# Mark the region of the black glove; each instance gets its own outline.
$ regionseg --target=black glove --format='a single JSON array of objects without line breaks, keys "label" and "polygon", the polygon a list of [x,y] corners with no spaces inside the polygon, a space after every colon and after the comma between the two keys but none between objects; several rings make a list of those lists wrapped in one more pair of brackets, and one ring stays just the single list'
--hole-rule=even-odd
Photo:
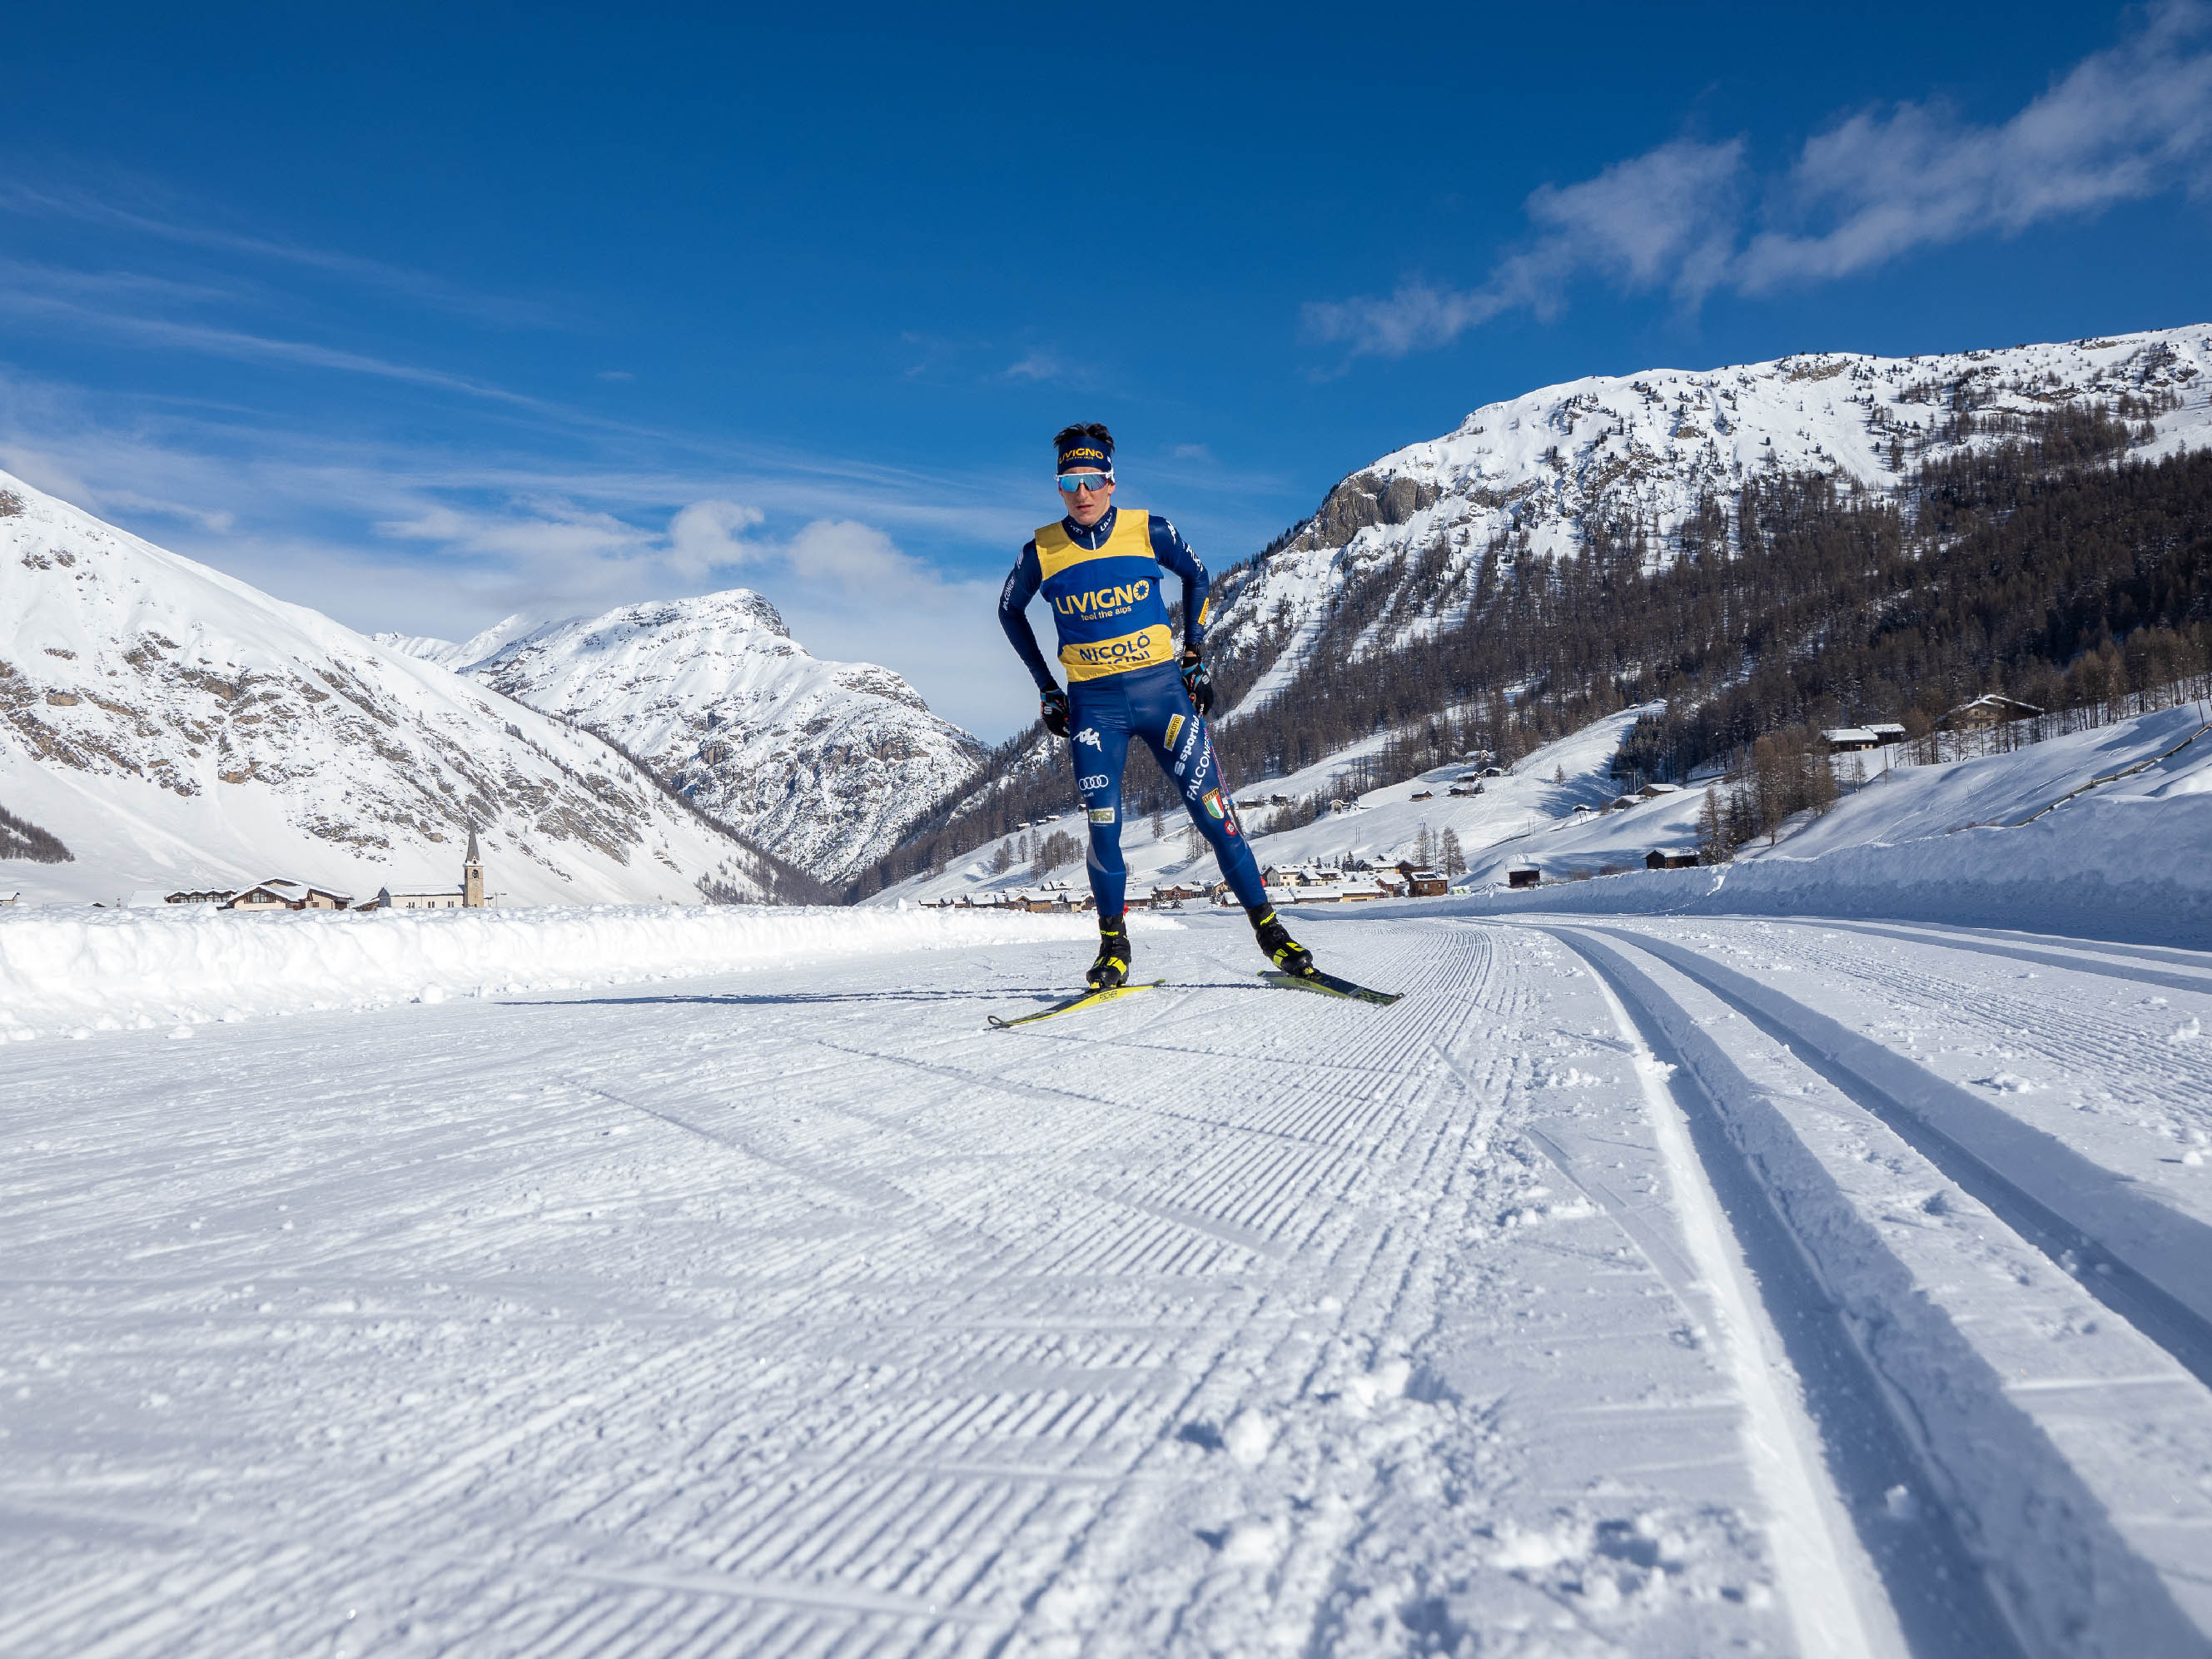
[{"label": "black glove", "polygon": [[1057,738],[1066,738],[1070,731],[1070,704],[1066,692],[1055,687],[1041,692],[1041,716],[1043,725],[1050,734]]},{"label": "black glove", "polygon": [[1199,715],[1204,717],[1209,713],[1214,700],[1214,693],[1210,676],[1199,653],[1187,648],[1183,655],[1181,677],[1194,707]]}]

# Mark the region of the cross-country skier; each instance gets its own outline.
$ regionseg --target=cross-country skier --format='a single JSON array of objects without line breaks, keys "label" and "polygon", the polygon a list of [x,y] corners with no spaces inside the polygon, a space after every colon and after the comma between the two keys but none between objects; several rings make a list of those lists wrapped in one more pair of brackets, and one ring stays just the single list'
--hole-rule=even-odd
[{"label": "cross-country skier", "polygon": [[[1068,426],[1055,436],[1057,483],[1066,514],[1025,544],[1000,597],[1000,622],[1039,687],[1043,723],[1054,736],[1069,738],[1090,828],[1089,875],[1099,919],[1101,949],[1085,979],[1101,991],[1125,983],[1132,959],[1124,917],[1127,877],[1120,846],[1121,780],[1130,740],[1141,739],[1180,792],[1193,821],[1213,848],[1224,876],[1250,917],[1261,948],[1281,970],[1308,978],[1316,973],[1310,952],[1293,939],[1267,902],[1257,865],[1241,832],[1204,719],[1214,696],[1201,651],[1209,605],[1207,573],[1168,519],[1115,505],[1112,437],[1105,425]],[[1041,586],[1052,606],[1068,689],[1061,690],[1040,649],[1024,609]],[[1160,579],[1164,568],[1182,578],[1185,625],[1179,658]]]}]

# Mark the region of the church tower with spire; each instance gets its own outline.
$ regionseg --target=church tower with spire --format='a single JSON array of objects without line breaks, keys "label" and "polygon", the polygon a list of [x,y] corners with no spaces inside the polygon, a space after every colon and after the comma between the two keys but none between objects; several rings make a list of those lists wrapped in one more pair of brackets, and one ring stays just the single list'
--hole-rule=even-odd
[{"label": "church tower with spire", "polygon": [[485,907],[483,873],[476,829],[471,823],[463,873],[462,908],[478,908]]}]

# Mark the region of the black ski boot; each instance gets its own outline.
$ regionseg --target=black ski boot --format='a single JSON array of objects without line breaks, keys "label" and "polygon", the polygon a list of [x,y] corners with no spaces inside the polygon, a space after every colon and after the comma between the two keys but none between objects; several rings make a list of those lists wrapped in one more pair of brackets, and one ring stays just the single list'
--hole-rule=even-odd
[{"label": "black ski boot", "polygon": [[1311,951],[1294,939],[1271,907],[1261,910],[1249,911],[1260,948],[1281,971],[1300,977],[1310,977],[1316,972]]},{"label": "black ski boot", "polygon": [[1101,943],[1098,955],[1085,977],[1095,992],[1118,988],[1126,982],[1131,963],[1131,946],[1122,917],[1102,918],[1100,923]]}]

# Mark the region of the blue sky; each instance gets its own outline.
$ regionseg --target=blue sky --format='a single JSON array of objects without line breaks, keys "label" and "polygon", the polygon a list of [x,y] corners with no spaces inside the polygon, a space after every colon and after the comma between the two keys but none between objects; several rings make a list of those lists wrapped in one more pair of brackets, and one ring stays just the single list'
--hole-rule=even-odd
[{"label": "blue sky", "polygon": [[1100,9],[1043,20],[1034,7],[896,8],[92,7],[27,3],[9,9],[0,112],[0,465],[155,539],[359,626],[462,636],[517,608],[560,614],[741,584],[766,592],[817,653],[889,662],[953,720],[998,737],[1035,712],[989,605],[1024,533],[1053,512],[1048,434],[1068,419],[1105,419],[1121,437],[1124,497],[1171,514],[1217,568],[1249,554],[1366,460],[1448,428],[1479,404],[1582,374],[1753,361],[1804,349],[1941,350],[2203,321],[2212,311],[2212,8],[2185,5],[1708,6]]}]

